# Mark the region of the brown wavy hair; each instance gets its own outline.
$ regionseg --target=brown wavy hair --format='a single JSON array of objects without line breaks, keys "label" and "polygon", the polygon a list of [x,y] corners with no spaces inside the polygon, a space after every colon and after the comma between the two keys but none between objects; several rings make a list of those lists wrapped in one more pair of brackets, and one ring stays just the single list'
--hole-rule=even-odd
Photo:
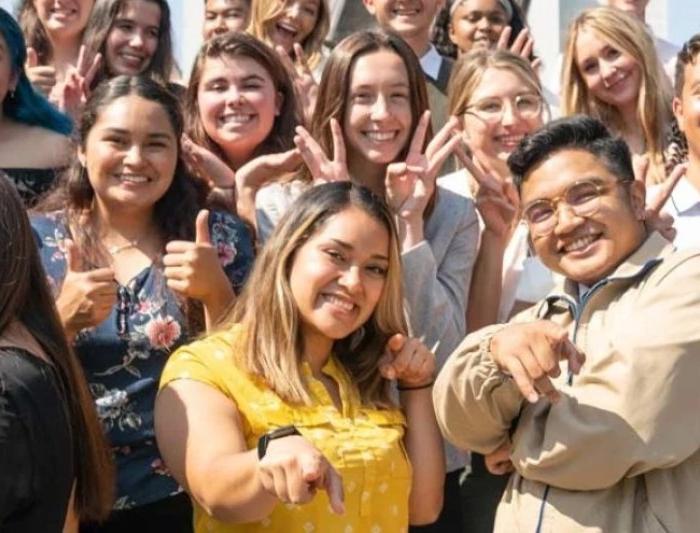
[{"label": "brown wavy hair", "polygon": [[114,466],[80,363],[67,342],[37,249],[33,233],[22,203],[14,186],[4,173],[0,173],[0,240],[3,244],[3,251],[0,255],[0,333],[16,320],[21,323],[44,350],[56,372],[63,391],[72,435],[72,453],[76,479],[75,509],[81,520],[102,520],[110,513],[114,495]]},{"label": "brown wavy hair", "polygon": [[381,376],[377,363],[390,336],[399,333],[407,334],[407,327],[403,309],[402,280],[399,244],[393,217],[383,201],[366,188],[347,182],[336,182],[313,187],[304,192],[286,213],[269,238],[257,259],[245,288],[229,314],[218,325],[222,330],[240,326],[245,333],[242,348],[236,351],[237,363],[248,372],[263,377],[277,394],[289,402],[309,405],[311,401],[308,386],[300,367],[303,360],[303,342],[299,312],[289,284],[289,277],[296,253],[323,225],[330,217],[351,207],[359,208],[386,228],[390,237],[389,262],[385,284],[377,306],[371,316],[361,329],[334,343],[332,351],[355,385],[359,397],[364,404],[379,407],[393,407],[389,396],[388,381]]},{"label": "brown wavy hair", "polygon": [[222,149],[207,135],[201,120],[198,103],[198,95],[205,63],[209,59],[246,57],[261,65],[269,74],[277,91],[282,97],[281,109],[273,124],[271,132],[255,151],[254,157],[262,155],[287,151],[294,147],[294,128],[301,123],[301,115],[290,76],[276,53],[267,45],[252,36],[238,32],[230,32],[211,39],[204,43],[197,56],[191,73],[189,85],[185,94],[184,111],[187,133],[193,141],[211,151],[224,161],[228,160]]}]

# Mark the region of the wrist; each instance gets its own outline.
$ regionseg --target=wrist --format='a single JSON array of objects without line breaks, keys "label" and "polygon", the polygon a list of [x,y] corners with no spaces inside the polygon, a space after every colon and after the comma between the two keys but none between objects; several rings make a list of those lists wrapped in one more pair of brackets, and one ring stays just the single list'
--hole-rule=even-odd
[{"label": "wrist", "polygon": [[432,378],[421,383],[407,383],[397,382],[397,389],[400,393],[404,393],[420,391],[430,391],[434,384],[435,380]]},{"label": "wrist", "polygon": [[422,218],[414,219],[416,218],[404,219],[399,217],[399,233],[402,251],[409,250],[424,240],[423,222]]}]

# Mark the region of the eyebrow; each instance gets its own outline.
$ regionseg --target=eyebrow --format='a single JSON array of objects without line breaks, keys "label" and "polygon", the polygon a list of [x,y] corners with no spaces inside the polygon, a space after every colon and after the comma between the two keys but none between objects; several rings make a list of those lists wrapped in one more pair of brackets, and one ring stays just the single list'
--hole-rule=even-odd
[{"label": "eyebrow", "polygon": [[[352,87],[352,90],[355,90],[367,88],[372,88],[376,86],[375,84],[368,83],[365,83],[355,86]],[[405,82],[398,82],[390,85],[390,87],[394,88],[398,87],[405,88],[409,88],[409,83]]]},{"label": "eyebrow", "polygon": [[[130,135],[131,131],[126,129],[120,128],[109,127],[104,129],[103,132],[124,135]],[[146,137],[153,138],[162,138],[171,140],[175,137],[171,134],[163,132],[153,132],[155,133],[149,133]]]},{"label": "eyebrow", "polygon": [[[337,245],[346,250],[350,251],[354,249],[354,247],[348,243],[338,239],[330,239]],[[387,256],[380,254],[374,254],[370,257],[373,259],[377,259],[385,261],[389,260]]]}]

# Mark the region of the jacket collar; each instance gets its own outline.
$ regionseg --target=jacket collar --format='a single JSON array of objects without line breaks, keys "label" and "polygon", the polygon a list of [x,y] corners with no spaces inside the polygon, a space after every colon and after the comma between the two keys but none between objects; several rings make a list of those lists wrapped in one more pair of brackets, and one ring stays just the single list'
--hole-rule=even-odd
[{"label": "jacket collar", "polygon": [[[588,291],[612,281],[631,280],[641,277],[651,268],[660,262],[675,250],[675,246],[655,231],[648,235],[644,242],[607,277],[595,283]],[[551,306],[564,303],[572,311],[579,300],[579,286],[577,282],[566,278],[556,286],[553,290],[545,299],[538,310],[538,316],[543,316],[549,312]]]}]

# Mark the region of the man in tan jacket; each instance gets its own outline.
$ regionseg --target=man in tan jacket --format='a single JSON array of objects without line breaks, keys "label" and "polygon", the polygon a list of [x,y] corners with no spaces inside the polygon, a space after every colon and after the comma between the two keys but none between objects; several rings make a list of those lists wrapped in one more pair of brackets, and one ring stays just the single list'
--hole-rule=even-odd
[{"label": "man in tan jacket", "polygon": [[528,532],[700,532],[700,251],[678,252],[657,233],[649,233],[644,225],[644,185],[634,178],[629,152],[623,140],[613,139],[601,123],[583,116],[553,122],[524,141],[508,161],[521,194],[522,210],[536,253],[549,268],[564,275],[567,281],[547,298],[506,325],[489,326],[468,336],[447,362],[437,380],[433,396],[438,420],[445,437],[459,447],[487,454],[511,445],[510,458],[515,469],[498,509],[495,532]]}]

